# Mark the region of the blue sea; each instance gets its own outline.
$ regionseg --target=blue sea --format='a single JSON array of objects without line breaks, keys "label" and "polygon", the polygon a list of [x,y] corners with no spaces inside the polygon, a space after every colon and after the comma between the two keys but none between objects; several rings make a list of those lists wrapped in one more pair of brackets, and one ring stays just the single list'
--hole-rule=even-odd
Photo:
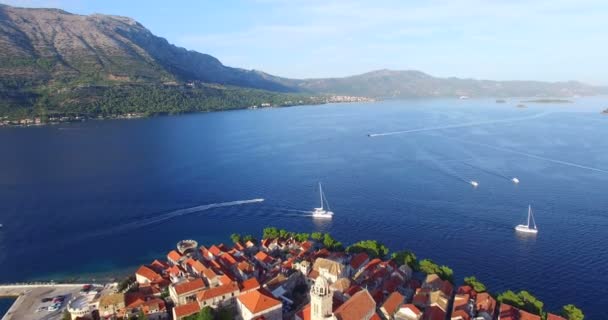
[{"label": "blue sea", "polygon": [[7,311],[8,311],[15,299],[9,298],[0,298],[0,317],[4,316]]},{"label": "blue sea", "polygon": [[[453,268],[457,279],[474,274],[494,292],[526,289],[545,302],[546,310],[557,312],[564,304],[573,303],[581,307],[589,319],[601,319],[606,305],[598,297],[608,286],[608,117],[599,113],[608,106],[608,97],[578,98],[571,104],[527,104],[528,108],[517,108],[518,98],[499,105],[492,99],[426,99],[236,111],[128,120],[89,121],[84,123],[25,128],[0,128],[0,236],[0,283],[36,279],[57,280],[133,271],[137,265],[162,257],[181,239],[197,239],[201,245],[228,241],[231,232],[260,235],[263,227],[271,225],[297,231],[327,231],[347,244],[362,239],[378,239],[393,250],[408,249]],[[320,180],[335,217],[330,221],[313,221],[308,211],[319,205],[317,184]],[[521,237],[512,228],[525,221],[530,203],[540,231],[537,237]],[[225,204],[264,197],[265,201],[257,203]],[[473,180],[480,184],[476,189],[469,182]],[[520,184],[509,181],[518,176]]]}]

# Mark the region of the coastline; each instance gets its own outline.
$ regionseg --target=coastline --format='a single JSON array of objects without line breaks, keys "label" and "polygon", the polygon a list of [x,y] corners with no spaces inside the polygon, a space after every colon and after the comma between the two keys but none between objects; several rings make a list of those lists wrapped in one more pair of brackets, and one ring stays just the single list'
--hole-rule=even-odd
[{"label": "coastline", "polygon": [[373,102],[378,100],[373,98],[352,96],[331,96],[323,98],[325,100],[309,101],[306,103],[294,103],[273,105],[264,103],[259,106],[255,105],[251,106],[243,106],[235,108],[218,109],[201,111],[194,111],[175,113],[163,112],[150,114],[133,112],[134,113],[115,114],[106,116],[98,115],[97,116],[84,114],[70,115],[67,114],[48,118],[48,120],[44,120],[39,116],[17,119],[8,119],[8,116],[0,116],[0,128],[5,127],[35,127],[65,124],[98,120],[128,120],[155,117],[160,116],[193,114],[232,111],[239,110],[254,110],[261,109],[284,108],[300,106],[308,106],[321,105],[335,103],[350,103]]}]

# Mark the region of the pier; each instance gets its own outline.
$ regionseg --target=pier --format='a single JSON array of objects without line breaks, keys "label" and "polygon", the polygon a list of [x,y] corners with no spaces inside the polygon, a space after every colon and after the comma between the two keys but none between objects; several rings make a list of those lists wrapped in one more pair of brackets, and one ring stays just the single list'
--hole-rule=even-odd
[{"label": "pier", "polygon": [[[42,319],[46,320],[61,319],[68,302],[71,298],[78,295],[84,284],[70,284],[48,283],[30,283],[26,284],[16,284],[0,285],[0,298],[11,297],[16,299],[15,301],[1,320],[14,320],[18,319],[29,320],[35,320]],[[45,310],[37,312],[38,308],[51,304],[42,302],[42,298],[52,298],[60,295],[65,297],[64,303],[57,311],[47,311]]]}]

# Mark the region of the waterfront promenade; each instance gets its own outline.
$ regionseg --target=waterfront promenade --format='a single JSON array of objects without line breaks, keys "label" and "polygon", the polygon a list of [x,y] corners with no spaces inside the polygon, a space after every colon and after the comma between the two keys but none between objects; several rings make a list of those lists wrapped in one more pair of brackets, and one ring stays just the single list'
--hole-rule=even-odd
[{"label": "waterfront promenade", "polygon": [[[34,320],[45,319],[43,320],[61,319],[63,312],[67,306],[67,302],[73,297],[79,294],[83,284],[69,284],[47,283],[33,283],[29,284],[18,284],[0,285],[0,297],[13,297],[17,299],[1,320],[14,320],[12,319]],[[65,297],[62,307],[55,311],[47,311],[45,310],[37,312],[40,307],[50,306],[51,302],[43,303],[42,298],[52,298],[60,295]]]}]

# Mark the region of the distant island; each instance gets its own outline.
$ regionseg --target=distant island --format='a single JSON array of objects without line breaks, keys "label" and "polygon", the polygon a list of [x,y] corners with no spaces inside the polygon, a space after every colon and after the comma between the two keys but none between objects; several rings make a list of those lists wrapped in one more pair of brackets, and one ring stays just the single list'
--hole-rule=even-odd
[{"label": "distant island", "polygon": [[532,103],[573,103],[573,101],[564,99],[536,99],[532,100],[527,100],[521,102]]},{"label": "distant island", "polygon": [[226,110],[266,105],[281,106],[335,102],[332,97],[355,97],[359,99],[415,98],[428,97],[525,97],[544,96],[563,97],[608,94],[608,88],[588,85],[578,82],[500,81],[435,77],[416,70],[378,70],[348,77],[308,79],[293,79],[276,76],[255,70],[248,70],[226,66],[213,56],[181,48],[154,34],[137,21],[127,17],[100,14],[79,15],[56,9],[19,8],[0,4],[0,41],[3,45],[0,57],[0,122],[30,125],[47,121],[80,121],[84,119],[98,119]]},{"label": "distant island", "polygon": [[[584,316],[582,310],[571,304],[564,306],[559,315],[546,312],[544,303],[525,290],[517,292],[508,290],[498,294],[491,293],[485,285],[474,276],[465,277],[458,287],[452,269],[428,259],[419,260],[413,252],[407,250],[390,253],[387,247],[375,240],[363,240],[345,247],[328,233],[297,233],[273,227],[266,227],[260,241],[249,235],[231,234],[232,245],[218,244],[199,247],[195,240],[183,240],[163,258],[139,267],[133,275],[117,283],[101,285],[86,284],[81,286],[50,284],[33,285],[24,289],[21,300],[39,299],[52,290],[53,301],[35,311],[29,301],[16,303],[9,313],[23,317],[34,316],[28,312],[58,312],[65,306],[64,319],[81,317],[87,319],[93,317],[131,319],[165,319],[172,315],[173,320],[226,319],[266,319],[270,320],[293,319],[469,319],[494,319],[508,315],[514,319],[582,320]],[[63,301],[64,294],[55,295],[62,290],[72,295],[69,301]],[[10,292],[18,292],[19,285],[15,285]]]}]

